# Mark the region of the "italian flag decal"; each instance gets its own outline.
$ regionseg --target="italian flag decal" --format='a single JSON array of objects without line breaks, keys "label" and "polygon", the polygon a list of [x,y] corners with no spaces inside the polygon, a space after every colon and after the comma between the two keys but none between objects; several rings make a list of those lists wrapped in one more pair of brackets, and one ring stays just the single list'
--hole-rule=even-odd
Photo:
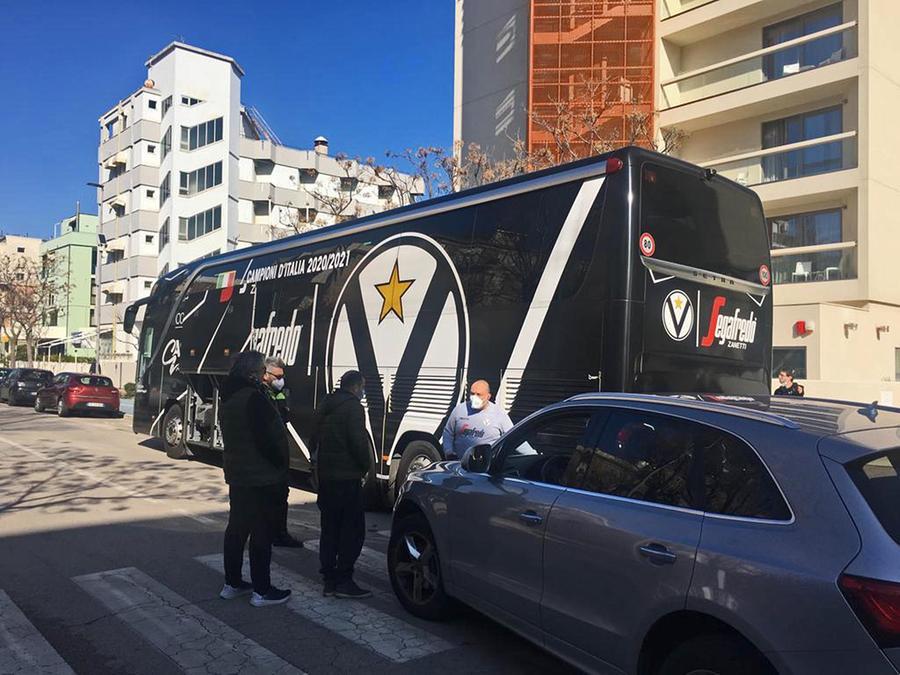
[{"label": "italian flag decal", "polygon": [[220,292],[219,299],[220,303],[229,301],[233,294],[234,282],[236,274],[234,270],[218,274],[217,278],[216,287]]}]

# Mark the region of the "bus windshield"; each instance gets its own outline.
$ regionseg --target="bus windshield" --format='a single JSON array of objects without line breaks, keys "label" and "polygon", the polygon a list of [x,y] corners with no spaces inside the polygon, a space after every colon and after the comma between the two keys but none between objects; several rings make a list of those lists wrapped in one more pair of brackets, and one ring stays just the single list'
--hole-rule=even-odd
[{"label": "bus windshield", "polygon": [[720,179],[704,180],[696,173],[647,162],[642,165],[640,231],[650,233],[655,240],[655,258],[760,284],[760,266],[768,263],[768,240],[759,201],[752,193]]}]

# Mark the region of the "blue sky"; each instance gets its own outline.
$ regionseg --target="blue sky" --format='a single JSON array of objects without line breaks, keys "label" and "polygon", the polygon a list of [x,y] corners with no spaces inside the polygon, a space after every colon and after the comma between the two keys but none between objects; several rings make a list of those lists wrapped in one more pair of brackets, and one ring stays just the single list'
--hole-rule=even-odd
[{"label": "blue sky", "polygon": [[314,137],[322,133],[330,139],[332,152],[381,157],[387,149],[452,144],[453,2],[449,0],[343,0],[197,1],[193,0],[108,3],[89,0],[0,0],[0,90],[3,102],[0,111],[0,231],[48,237],[53,223],[74,212],[77,199],[85,212],[96,213],[95,191],[84,184],[97,179],[98,116],[138,88],[146,77],[145,60],[175,38],[234,57],[246,71],[242,84],[242,102],[255,105],[286,144],[309,148]]}]

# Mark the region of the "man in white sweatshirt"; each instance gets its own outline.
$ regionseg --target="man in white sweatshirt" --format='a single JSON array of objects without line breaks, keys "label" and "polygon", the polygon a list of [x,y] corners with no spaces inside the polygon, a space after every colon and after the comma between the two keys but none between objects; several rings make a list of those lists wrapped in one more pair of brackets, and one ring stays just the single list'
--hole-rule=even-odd
[{"label": "man in white sweatshirt", "polygon": [[461,402],[451,413],[443,432],[442,443],[446,459],[460,459],[467,449],[476,445],[494,442],[513,426],[511,420],[502,408],[491,402],[491,392],[489,384],[482,379],[471,384],[468,401]]}]

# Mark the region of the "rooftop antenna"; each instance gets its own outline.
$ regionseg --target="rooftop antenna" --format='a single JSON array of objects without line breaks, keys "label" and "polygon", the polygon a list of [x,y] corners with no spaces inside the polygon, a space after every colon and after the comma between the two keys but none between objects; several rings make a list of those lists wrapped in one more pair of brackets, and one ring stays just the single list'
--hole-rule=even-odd
[{"label": "rooftop antenna", "polygon": [[874,423],[878,415],[878,401],[873,401],[872,403],[865,407],[858,410],[859,414],[863,415],[872,422]]}]

